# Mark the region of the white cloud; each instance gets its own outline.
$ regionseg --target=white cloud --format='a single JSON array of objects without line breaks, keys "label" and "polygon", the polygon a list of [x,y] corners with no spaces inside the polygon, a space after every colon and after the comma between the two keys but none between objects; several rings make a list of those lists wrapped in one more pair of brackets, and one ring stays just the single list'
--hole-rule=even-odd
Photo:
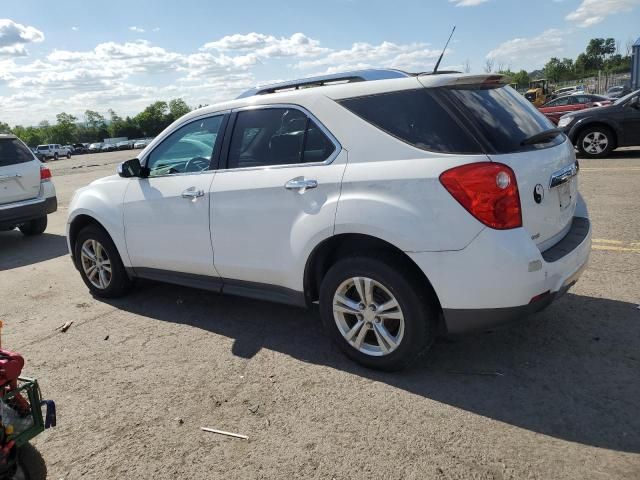
[{"label": "white cloud", "polygon": [[298,69],[314,69],[325,68],[327,73],[332,73],[336,71],[375,67],[387,67],[420,71],[433,64],[433,59],[440,55],[440,51],[427,49],[428,44],[422,43],[398,44],[385,41],[378,45],[374,45],[363,42],[356,42],[349,49],[335,50],[319,58],[299,61],[294,67]]},{"label": "white cloud", "polygon": [[42,42],[44,39],[44,34],[39,30],[32,26],[27,26],[17,23],[10,19],[0,19],[0,56],[26,56],[28,53],[25,45],[32,43]]},{"label": "white cloud", "polygon": [[576,10],[570,13],[565,17],[567,21],[575,22],[577,26],[585,28],[602,22],[607,16],[616,14],[622,12],[629,12],[636,6],[640,5],[640,0],[583,0]]},{"label": "white cloud", "polygon": [[134,26],[130,26],[129,29],[130,31],[138,33],[145,33],[145,29],[140,27]]},{"label": "white cloud", "polygon": [[78,31],[79,29],[80,28],[76,26],[72,26],[71,29],[73,31]]},{"label": "white cloud", "polygon": [[486,58],[501,62],[524,62],[533,63],[547,59],[555,54],[561,53],[564,49],[565,41],[563,32],[557,29],[548,29],[539,35],[534,37],[526,38],[515,38],[504,42],[487,54]]},{"label": "white cloud", "polygon": [[218,40],[206,43],[203,47],[203,50],[215,50],[223,52],[236,51],[246,52],[250,51],[255,55],[259,57],[271,58],[294,57],[303,57],[319,55],[328,52],[330,49],[320,47],[320,42],[316,40],[312,39],[301,33],[295,33],[289,37],[282,37],[278,38],[274,36],[254,32],[246,34],[237,34],[226,36]]},{"label": "white cloud", "polygon": [[460,7],[477,6],[488,1],[489,0],[449,0],[450,3],[454,3],[456,7]]}]

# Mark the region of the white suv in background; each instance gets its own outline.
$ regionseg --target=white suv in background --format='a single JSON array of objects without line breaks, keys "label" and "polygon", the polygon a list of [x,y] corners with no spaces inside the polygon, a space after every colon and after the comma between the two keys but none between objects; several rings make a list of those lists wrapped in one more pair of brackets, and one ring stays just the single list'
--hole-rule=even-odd
[{"label": "white suv in background", "polygon": [[59,144],[46,144],[44,145],[38,145],[36,148],[36,153],[39,158],[44,161],[51,158],[58,161],[59,157],[66,156],[67,159],[71,158],[71,150],[69,147],[63,146]]},{"label": "white suv in background", "polygon": [[55,189],[51,179],[51,171],[39,161],[25,144],[13,135],[0,134],[0,230],[13,230],[17,226],[24,235],[36,235],[44,232],[47,225],[47,214],[57,211],[57,201]]},{"label": "white suv in background", "polygon": [[199,109],[174,122],[134,159],[119,165],[118,175],[105,178],[77,191],[69,208],[68,243],[75,264],[89,289],[95,296],[114,297],[125,293],[136,276],[220,292],[299,305],[317,305],[328,333],[350,357],[366,366],[390,370],[404,367],[430,346],[437,335],[483,329],[541,310],[576,282],[589,257],[591,229],[585,204],[577,190],[578,166],[571,142],[498,75],[419,75],[393,70],[368,70],[308,79],[252,90],[235,100]]}]

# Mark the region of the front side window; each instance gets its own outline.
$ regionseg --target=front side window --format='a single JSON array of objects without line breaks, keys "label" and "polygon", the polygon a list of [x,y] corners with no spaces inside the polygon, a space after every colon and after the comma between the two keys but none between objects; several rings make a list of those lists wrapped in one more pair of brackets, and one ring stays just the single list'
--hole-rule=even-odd
[{"label": "front side window", "polygon": [[152,151],[148,157],[146,165],[150,177],[175,174],[200,172],[210,168],[211,159],[223,118],[223,114],[213,117],[196,120],[181,127],[166,138]]},{"label": "front side window", "polygon": [[551,107],[556,107],[569,105],[570,101],[571,101],[571,97],[567,96],[556,99],[556,100],[553,101],[546,105],[546,106]]},{"label": "front side window", "polygon": [[29,162],[34,159],[32,152],[19,140],[14,138],[7,138],[3,139],[0,139],[0,167]]},{"label": "front side window", "polygon": [[313,120],[301,111],[293,108],[261,108],[242,111],[238,112],[231,140],[228,159],[228,168],[233,169],[237,168],[258,167],[319,162],[327,160],[335,150],[335,146]]}]

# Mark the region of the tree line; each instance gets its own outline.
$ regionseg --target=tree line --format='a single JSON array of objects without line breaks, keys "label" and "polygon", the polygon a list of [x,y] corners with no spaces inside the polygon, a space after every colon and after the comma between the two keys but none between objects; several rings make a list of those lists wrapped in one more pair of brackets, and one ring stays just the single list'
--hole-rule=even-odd
[{"label": "tree line", "polygon": [[544,66],[542,70],[531,72],[524,70],[513,72],[510,67],[503,64],[497,64],[491,59],[487,60],[484,69],[486,73],[495,72],[510,76],[513,83],[517,83],[519,88],[526,88],[530,81],[543,77],[554,83],[577,80],[597,76],[599,72],[605,75],[631,72],[631,57],[633,40],[629,40],[626,45],[624,55],[621,51],[620,43],[613,38],[594,38],[589,41],[584,52],[579,54],[575,59],[552,57]]},{"label": "tree line", "polygon": [[94,110],[85,110],[84,115],[84,121],[80,122],[76,116],[63,112],[56,115],[56,123],[52,124],[45,120],[34,126],[25,127],[18,124],[12,128],[6,123],[0,122],[0,133],[13,133],[31,147],[50,143],[59,144],[88,143],[101,142],[106,138],[120,137],[137,138],[155,136],[175,120],[192,110],[183,99],[179,98],[168,101],[157,101],[146,107],[143,111],[132,117],[121,117],[112,109],[108,109],[108,118]]}]

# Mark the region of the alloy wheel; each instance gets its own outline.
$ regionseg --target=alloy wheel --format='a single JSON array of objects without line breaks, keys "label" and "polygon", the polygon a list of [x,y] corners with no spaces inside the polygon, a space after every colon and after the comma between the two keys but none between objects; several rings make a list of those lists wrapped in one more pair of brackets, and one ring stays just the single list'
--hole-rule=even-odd
[{"label": "alloy wheel", "polygon": [[111,282],[112,276],[111,262],[107,253],[103,246],[97,241],[93,239],[88,239],[83,244],[81,250],[81,263],[85,276],[91,283],[95,287],[102,290],[108,288]]},{"label": "alloy wheel", "polygon": [[399,303],[392,293],[378,281],[365,277],[353,277],[342,282],[335,292],[333,300],[333,313],[336,324],[344,339],[354,348],[364,354],[372,356],[382,356],[390,354],[400,346],[403,338],[405,327],[404,315]]},{"label": "alloy wheel", "polygon": [[593,131],[585,136],[582,142],[582,146],[585,152],[596,155],[600,154],[606,150],[609,142],[608,138],[603,132]]}]

